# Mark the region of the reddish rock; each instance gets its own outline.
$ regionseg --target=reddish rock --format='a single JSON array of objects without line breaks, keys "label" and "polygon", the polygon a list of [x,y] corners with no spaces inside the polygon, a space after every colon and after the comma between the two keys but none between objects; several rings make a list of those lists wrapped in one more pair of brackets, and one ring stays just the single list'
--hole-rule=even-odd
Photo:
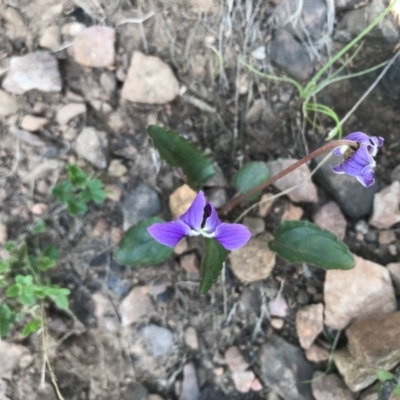
[{"label": "reddish rock", "polygon": [[119,309],[119,313],[121,317],[121,322],[122,326],[126,326],[130,325],[139,321],[141,317],[147,316],[153,312],[155,308],[148,293],[149,290],[147,286],[138,286],[133,288],[129,294],[124,298],[120,304]]},{"label": "reddish rock", "polygon": [[281,218],[282,221],[293,220],[300,220],[303,215],[304,212],[302,208],[297,206],[292,205],[294,204],[289,204],[285,209],[285,210]]},{"label": "reddish rock", "polygon": [[335,234],[339,239],[343,240],[345,236],[346,230],[346,226],[347,222],[340,209],[338,205],[333,201],[331,201],[320,208],[313,217],[313,222],[323,228],[328,230]]},{"label": "reddish rock", "polygon": [[353,400],[354,398],[352,394],[338,375],[334,374],[323,375],[321,372],[316,372],[313,377],[312,386],[312,392],[314,396],[315,400]]},{"label": "reddish rock", "polygon": [[389,186],[379,192],[375,194],[374,198],[373,209],[373,213],[368,223],[378,229],[387,229],[400,221],[400,211],[399,207],[400,199],[400,182],[396,181]]},{"label": "reddish rock", "polygon": [[242,372],[236,372],[232,373],[232,379],[237,390],[238,391],[242,393],[246,393],[250,392],[253,382],[255,378],[255,375],[253,371],[244,371]]},{"label": "reddish rock", "polygon": [[316,363],[324,362],[328,360],[330,355],[328,351],[325,349],[315,344],[313,344],[307,349],[306,349],[305,353],[307,360]]},{"label": "reddish rock", "polygon": [[249,365],[244,358],[237,346],[233,346],[228,348],[225,352],[225,360],[231,372],[242,372],[246,370],[249,366]]},{"label": "reddish rock", "polygon": [[296,314],[296,328],[300,343],[303,348],[306,349],[310,348],[317,336],[322,332],[323,328],[323,310],[324,308],[322,303],[321,303],[303,307],[298,310]]}]

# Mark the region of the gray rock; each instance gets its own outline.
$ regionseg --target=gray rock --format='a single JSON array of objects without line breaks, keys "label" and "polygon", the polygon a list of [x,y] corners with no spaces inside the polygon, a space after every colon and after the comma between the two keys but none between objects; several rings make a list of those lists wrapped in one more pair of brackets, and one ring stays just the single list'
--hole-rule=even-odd
[{"label": "gray rock", "polygon": [[[371,213],[375,194],[378,190],[378,185],[376,184],[368,188],[366,188],[359,183],[356,178],[343,174],[336,174],[331,170],[330,165],[338,165],[342,160],[342,158],[332,155],[329,161],[320,168],[314,176],[317,181],[333,196],[345,214],[354,218],[358,218]],[[317,157],[316,162],[321,161],[325,156]]]},{"label": "gray rock", "polygon": [[269,387],[275,391],[286,400],[312,400],[311,385],[304,382],[312,379],[313,373],[313,369],[310,363],[305,360],[301,349],[276,336],[271,336],[268,342],[263,345],[260,354],[260,362],[262,371],[261,380]]},{"label": "gray rock", "polygon": [[182,384],[182,390],[178,400],[198,400],[200,395],[198,383],[196,375],[196,371],[195,367],[193,363],[189,363],[184,366],[183,373],[184,376]]},{"label": "gray rock", "polygon": [[271,44],[270,55],[272,63],[283,69],[283,71],[295,79],[301,81],[306,80],[311,74],[313,67],[310,59],[306,51],[302,46],[292,35],[287,29],[281,29],[276,32]]},{"label": "gray rock", "polygon": [[128,388],[127,393],[124,399],[129,400],[147,400],[148,392],[148,390],[143,385],[139,384],[136,384]]},{"label": "gray rock", "polygon": [[77,139],[76,144],[76,151],[79,156],[85,159],[96,167],[102,169],[106,168],[107,164],[107,158],[105,153],[108,143],[107,136],[105,132],[99,131],[92,127],[87,127],[82,130]]},{"label": "gray rock", "polygon": [[17,112],[19,107],[17,101],[10,95],[4,91],[0,89],[0,117],[6,117]]},{"label": "gray rock", "polygon": [[173,336],[170,330],[158,326],[153,324],[150,324],[143,329],[143,334],[150,343],[152,350],[153,355],[156,357],[162,356],[168,352],[172,346],[173,342]]},{"label": "gray rock", "polygon": [[133,225],[144,219],[154,216],[161,211],[161,204],[157,192],[149,186],[145,184],[140,184],[126,196],[123,202],[122,208],[124,219],[123,227],[125,231]]}]

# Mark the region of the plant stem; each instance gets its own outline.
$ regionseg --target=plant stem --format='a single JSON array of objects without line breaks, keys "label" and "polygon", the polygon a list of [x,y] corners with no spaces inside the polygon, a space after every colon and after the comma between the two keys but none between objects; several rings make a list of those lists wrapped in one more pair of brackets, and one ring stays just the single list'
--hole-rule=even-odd
[{"label": "plant stem", "polygon": [[358,143],[354,141],[346,140],[339,140],[337,141],[331,142],[318,149],[307,155],[287,168],[283,170],[269,179],[263,183],[254,188],[250,191],[232,199],[224,205],[220,211],[220,215],[225,215],[229,212],[234,208],[253,195],[261,191],[270,185],[274,183],[279,179],[306,163],[312,159],[327,151],[331,150],[337,147],[347,145],[354,148],[358,148]]}]

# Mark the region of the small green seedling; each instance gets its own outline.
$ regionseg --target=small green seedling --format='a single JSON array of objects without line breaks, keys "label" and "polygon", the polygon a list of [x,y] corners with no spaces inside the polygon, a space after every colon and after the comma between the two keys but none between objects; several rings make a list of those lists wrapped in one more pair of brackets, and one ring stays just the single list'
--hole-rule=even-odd
[{"label": "small green seedling", "polygon": [[68,178],[67,180],[55,186],[52,191],[52,195],[61,203],[67,205],[68,212],[73,216],[85,214],[88,208],[87,204],[92,201],[98,204],[102,203],[106,197],[106,192],[104,189],[103,183],[99,180],[87,175],[80,167],[74,164],[71,164],[66,167]]}]

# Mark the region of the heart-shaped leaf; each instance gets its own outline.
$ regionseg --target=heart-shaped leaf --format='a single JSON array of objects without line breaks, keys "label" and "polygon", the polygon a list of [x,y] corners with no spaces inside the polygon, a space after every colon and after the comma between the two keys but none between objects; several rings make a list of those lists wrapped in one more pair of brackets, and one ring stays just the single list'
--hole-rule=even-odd
[{"label": "heart-shaped leaf", "polygon": [[215,169],[211,160],[196,146],[191,142],[180,135],[176,132],[160,127],[152,125],[148,127],[148,134],[153,140],[154,145],[160,153],[161,158],[165,160],[171,167],[180,167],[186,176],[188,185],[197,191],[202,185],[202,184],[215,175]]},{"label": "heart-shaped leaf", "polygon": [[[268,168],[264,162],[260,162],[254,161],[255,162],[250,162],[243,166],[240,170],[235,173],[232,180],[232,185],[240,192],[244,194],[248,192],[259,185],[268,180],[270,176],[270,172]],[[257,193],[248,199],[253,200],[261,193]]]},{"label": "heart-shaped leaf", "polygon": [[124,237],[121,241],[115,256],[118,263],[133,266],[143,266],[157,264],[165,260],[173,253],[173,249],[163,245],[156,241],[147,231],[148,227],[156,223],[166,222],[157,216],[140,221],[137,225],[132,226],[126,233]]},{"label": "heart-shaped leaf", "polygon": [[282,221],[275,232],[275,237],[269,244],[270,249],[274,251],[280,256],[292,262],[301,262],[313,264],[323,269],[328,270],[332,269],[345,270],[352,269],[355,265],[355,261],[353,256],[346,245],[332,233],[312,223],[305,221]]},{"label": "heart-shaped leaf", "polygon": [[204,258],[201,267],[201,275],[200,290],[201,294],[207,293],[216,281],[220,274],[224,263],[229,252],[215,239],[204,238],[206,250]]}]

